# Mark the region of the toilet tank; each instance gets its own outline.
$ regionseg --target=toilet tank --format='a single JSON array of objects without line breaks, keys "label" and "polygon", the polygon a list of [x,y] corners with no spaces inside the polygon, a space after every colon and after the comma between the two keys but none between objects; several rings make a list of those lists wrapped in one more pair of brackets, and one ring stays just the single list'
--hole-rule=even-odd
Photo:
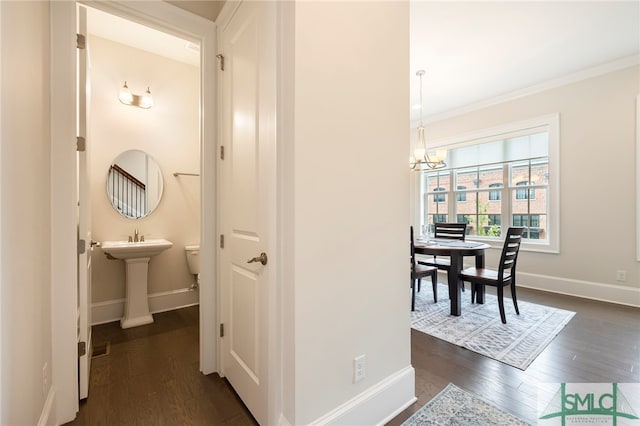
[{"label": "toilet tank", "polygon": [[190,273],[196,275],[200,274],[200,245],[189,245],[185,246],[185,250],[189,269]]}]

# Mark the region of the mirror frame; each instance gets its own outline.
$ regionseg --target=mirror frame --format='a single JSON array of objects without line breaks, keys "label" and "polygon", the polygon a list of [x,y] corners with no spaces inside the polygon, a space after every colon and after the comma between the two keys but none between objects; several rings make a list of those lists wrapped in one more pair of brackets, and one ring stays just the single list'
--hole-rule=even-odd
[{"label": "mirror frame", "polygon": [[106,178],[106,195],[111,206],[123,217],[135,220],[145,218],[157,209],[161,201],[164,188],[164,180],[162,171],[157,161],[150,155],[144,151],[136,149],[132,149],[120,153],[109,166]]}]

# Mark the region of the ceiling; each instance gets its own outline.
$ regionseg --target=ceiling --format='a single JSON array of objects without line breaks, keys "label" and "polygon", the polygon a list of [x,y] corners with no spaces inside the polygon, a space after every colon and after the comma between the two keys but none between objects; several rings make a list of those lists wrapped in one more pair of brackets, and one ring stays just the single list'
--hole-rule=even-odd
[{"label": "ceiling", "polygon": [[552,80],[621,58],[640,54],[640,2],[588,1],[499,1],[495,2],[479,1],[464,2],[454,1],[411,1],[410,28],[411,45],[410,54],[412,119],[418,119],[419,112],[419,81],[415,71],[424,68],[423,85],[423,104],[424,116],[439,114]]},{"label": "ceiling", "polygon": [[196,66],[200,64],[199,44],[144,26],[92,8],[87,8],[87,14],[88,32],[94,35],[139,49],[182,62]]},{"label": "ceiling", "polygon": [[[419,95],[417,70],[424,69],[423,86],[423,108],[425,117],[443,113],[565,76],[589,68],[622,58],[640,54],[640,2],[636,1],[468,1],[422,1],[412,0],[410,4],[410,74],[411,118],[416,121],[419,116]],[[195,65],[199,64],[198,45],[175,37],[89,8],[89,30],[95,35]]]}]

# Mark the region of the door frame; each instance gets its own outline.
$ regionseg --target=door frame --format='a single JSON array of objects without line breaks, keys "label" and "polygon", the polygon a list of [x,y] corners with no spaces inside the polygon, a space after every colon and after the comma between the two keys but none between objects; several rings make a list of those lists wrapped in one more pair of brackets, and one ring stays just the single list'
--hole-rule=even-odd
[{"label": "door frame", "polygon": [[218,322],[215,243],[217,226],[216,157],[217,144],[216,131],[217,112],[216,107],[216,24],[163,1],[151,2],[95,2],[82,0],[77,2],[51,2],[51,183],[51,212],[52,364],[52,384],[55,389],[55,415],[57,424],[73,421],[79,409],[76,340],[77,261],[76,256],[76,160],[75,141],[76,57],[75,44],[76,22],[76,4],[82,4],[184,38],[200,41],[201,45],[200,81],[201,85],[200,135],[201,145],[201,256],[212,261],[202,263],[200,294],[200,369],[203,374],[215,372],[218,366],[218,347],[216,330]]}]

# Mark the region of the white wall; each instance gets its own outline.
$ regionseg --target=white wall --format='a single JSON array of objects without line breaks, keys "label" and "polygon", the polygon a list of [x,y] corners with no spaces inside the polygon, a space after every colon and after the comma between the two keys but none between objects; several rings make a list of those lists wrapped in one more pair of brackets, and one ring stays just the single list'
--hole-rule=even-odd
[{"label": "white wall", "polygon": [[[3,185],[1,194],[2,216],[1,310],[2,314],[1,347],[2,394],[0,423],[4,425],[33,425],[38,423],[51,389],[52,340],[51,319],[50,185],[49,78],[49,2],[0,2],[2,23],[0,36],[2,61],[1,79],[2,103],[0,110],[2,114],[0,180]],[[43,386],[43,368],[46,364],[47,384]]]},{"label": "white wall", "polygon": [[[285,370],[294,368],[294,378],[285,372],[284,415],[292,424],[358,422],[365,424],[383,420],[378,410],[397,409],[389,399],[352,419],[338,413],[345,404],[356,410],[362,395],[410,366],[408,254],[409,185],[407,167],[409,131],[409,56],[408,2],[295,2],[294,140],[293,163],[288,166],[293,182],[292,211],[287,213],[295,220],[284,224],[286,231],[293,234],[292,258],[283,270],[294,273],[293,280],[285,282],[285,301],[291,296],[294,304],[284,316],[294,318],[293,330],[285,325]],[[353,358],[365,354],[367,377],[359,383],[352,383]],[[407,402],[414,395],[413,372],[410,368],[410,382],[399,391]]]},{"label": "white wall", "polygon": [[[640,67],[635,66],[551,89],[437,122],[427,124],[427,137],[434,140],[551,113],[560,113],[560,254],[521,252],[519,263],[520,284],[559,292],[631,304],[640,305],[640,263],[636,262],[635,161],[636,96],[640,93]],[[626,270],[627,282],[616,282],[616,270]],[[497,264],[498,250],[492,250],[488,259],[489,264]]]},{"label": "white wall", "polygon": [[[165,238],[175,243],[172,248],[151,259],[149,267],[149,295],[189,288],[195,278],[189,273],[184,250],[185,245],[200,243],[200,178],[189,176],[173,177],[174,172],[199,173],[200,163],[199,122],[199,68],[103,39],[92,35],[90,39],[91,71],[91,110],[90,117],[92,220],[93,238],[98,241],[113,240],[126,240],[137,228],[145,238]],[[120,153],[130,149],[144,150],[158,162],[164,178],[164,191],[159,206],[146,218],[135,220],[122,217],[112,207],[106,195],[106,180],[109,166]],[[120,303],[125,294],[124,262],[107,259],[99,249],[94,252],[93,275],[93,302],[101,305],[100,309],[110,302]],[[149,110],[121,104],[116,96],[125,79],[133,94],[143,94],[149,85],[156,105]],[[93,320],[99,322],[103,311],[98,310]]]}]

